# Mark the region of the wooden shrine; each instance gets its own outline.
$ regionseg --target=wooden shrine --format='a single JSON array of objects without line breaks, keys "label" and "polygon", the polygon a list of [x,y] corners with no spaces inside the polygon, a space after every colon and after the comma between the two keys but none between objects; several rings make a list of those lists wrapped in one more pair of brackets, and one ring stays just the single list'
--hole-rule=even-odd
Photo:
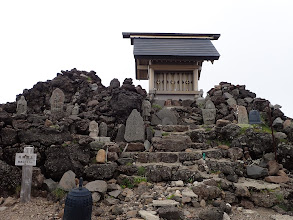
[{"label": "wooden shrine", "polygon": [[202,65],[203,61],[209,61],[213,62],[219,59],[220,55],[210,40],[216,40],[221,36],[218,34],[210,34],[158,33],[149,33],[123,32],[123,38],[130,38],[132,46],[134,44],[134,54],[136,70],[136,80],[149,80],[149,94],[153,94],[157,99],[192,99],[197,97],[203,93],[198,90],[198,81],[200,77]]}]

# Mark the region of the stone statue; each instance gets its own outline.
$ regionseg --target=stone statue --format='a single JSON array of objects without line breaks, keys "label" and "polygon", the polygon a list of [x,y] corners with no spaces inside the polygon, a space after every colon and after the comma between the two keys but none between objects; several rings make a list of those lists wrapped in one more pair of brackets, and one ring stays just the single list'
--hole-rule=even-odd
[{"label": "stone statue", "polygon": [[90,133],[89,136],[92,138],[97,138],[99,133],[99,129],[98,124],[96,121],[91,121],[89,125],[89,129]]},{"label": "stone statue", "polygon": [[72,113],[70,114],[74,115],[78,115],[79,113],[79,106],[76,102],[75,105],[72,110]]},{"label": "stone statue", "polygon": [[15,114],[20,115],[26,115],[27,113],[27,101],[26,101],[24,96],[20,96],[22,97],[17,101],[17,113]]},{"label": "stone statue", "polygon": [[64,104],[65,96],[62,90],[58,88],[56,88],[53,92],[51,97],[50,100],[51,109],[51,113],[56,113],[63,112],[63,108]]},{"label": "stone statue", "polygon": [[151,104],[149,100],[145,99],[142,104],[142,114],[144,121],[148,121],[148,120],[150,116],[151,108]]}]

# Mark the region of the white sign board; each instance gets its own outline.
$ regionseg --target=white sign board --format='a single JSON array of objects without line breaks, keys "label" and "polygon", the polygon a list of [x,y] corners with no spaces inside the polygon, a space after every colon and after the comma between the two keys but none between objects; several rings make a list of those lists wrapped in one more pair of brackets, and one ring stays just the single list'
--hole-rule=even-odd
[{"label": "white sign board", "polygon": [[16,153],[15,164],[17,166],[21,166],[25,165],[30,166],[36,166],[36,160],[37,154],[21,153]]}]

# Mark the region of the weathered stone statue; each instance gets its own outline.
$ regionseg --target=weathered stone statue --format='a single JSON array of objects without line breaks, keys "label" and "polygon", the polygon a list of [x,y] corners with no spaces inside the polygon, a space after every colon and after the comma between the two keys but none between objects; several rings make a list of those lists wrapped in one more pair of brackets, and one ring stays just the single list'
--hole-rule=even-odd
[{"label": "weathered stone statue", "polygon": [[90,133],[89,136],[92,138],[97,138],[99,133],[99,127],[97,122],[95,121],[91,121],[89,125],[89,129]]},{"label": "weathered stone statue", "polygon": [[53,92],[51,97],[50,100],[51,109],[51,113],[58,113],[63,112],[63,108],[64,104],[65,96],[62,90],[58,88],[56,88]]},{"label": "weathered stone statue", "polygon": [[108,127],[106,123],[104,122],[102,122],[99,127],[99,133],[100,137],[107,137],[107,133]]},{"label": "weathered stone statue", "polygon": [[26,101],[24,96],[20,96],[22,97],[17,101],[17,113],[15,114],[20,115],[26,115],[27,113],[27,101]]},{"label": "weathered stone statue", "polygon": [[72,110],[72,113],[70,114],[74,115],[78,115],[79,113],[79,106],[76,102],[75,105]]},{"label": "weathered stone statue", "polygon": [[142,103],[142,114],[144,121],[148,121],[149,118],[151,114],[150,115],[151,111],[151,104],[149,100],[145,99]]},{"label": "weathered stone statue", "polygon": [[215,123],[216,115],[216,109],[214,104],[211,100],[207,100],[205,104],[205,109],[202,109],[202,112],[204,124],[211,125],[209,124],[213,124]]}]

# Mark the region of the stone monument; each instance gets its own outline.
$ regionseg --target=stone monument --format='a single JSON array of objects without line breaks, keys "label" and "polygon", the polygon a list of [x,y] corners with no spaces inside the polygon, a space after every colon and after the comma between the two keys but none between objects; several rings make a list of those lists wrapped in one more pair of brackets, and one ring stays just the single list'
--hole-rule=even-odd
[{"label": "stone monument", "polygon": [[249,113],[249,124],[261,124],[261,119],[260,114],[258,110],[251,110]]},{"label": "stone monument", "polygon": [[151,114],[150,115],[151,111],[151,104],[149,100],[145,99],[142,104],[142,115],[144,120],[147,121],[148,121],[149,118]]},{"label": "stone monument", "polygon": [[143,142],[145,138],[145,134],[144,123],[143,119],[140,114],[136,109],[133,109],[126,122],[125,134],[124,137],[127,142]]},{"label": "stone monument", "polygon": [[89,124],[89,128],[90,134],[88,135],[92,138],[94,138],[94,139],[98,137],[99,131],[99,127],[97,122],[95,121],[91,121]]},{"label": "stone monument", "polygon": [[204,124],[208,125],[213,124],[215,123],[216,115],[216,109],[214,104],[211,100],[207,100],[205,104],[205,108],[201,110],[203,111],[202,112]]},{"label": "stone monument", "polygon": [[79,106],[76,102],[74,107],[73,107],[71,115],[78,115],[79,113]]},{"label": "stone monument", "polygon": [[248,124],[248,117],[246,108],[243,106],[237,106],[237,112],[238,124]]},{"label": "stone monument", "polygon": [[107,132],[108,128],[106,123],[104,122],[102,122],[99,127],[99,133],[100,137],[107,137]]},{"label": "stone monument", "polygon": [[51,113],[59,113],[63,112],[63,108],[64,104],[65,96],[62,90],[58,88],[56,88],[53,92],[50,99],[51,111]]},{"label": "stone monument", "polygon": [[17,113],[15,114],[20,115],[26,115],[27,113],[27,101],[26,101],[24,96],[20,96],[22,97],[17,101]]}]

